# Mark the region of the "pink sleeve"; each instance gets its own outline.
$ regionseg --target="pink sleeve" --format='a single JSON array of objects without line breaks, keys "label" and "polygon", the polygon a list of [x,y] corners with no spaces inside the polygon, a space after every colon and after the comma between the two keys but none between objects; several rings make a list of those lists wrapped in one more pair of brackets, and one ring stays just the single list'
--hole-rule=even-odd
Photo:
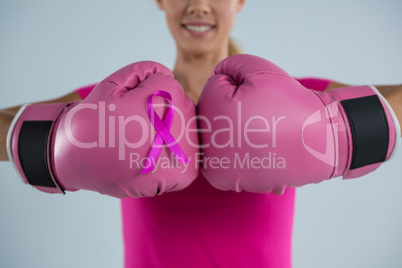
[{"label": "pink sleeve", "polygon": [[333,81],[331,80],[320,78],[307,77],[305,78],[294,78],[305,87],[313,90],[320,91],[324,91],[328,86]]},{"label": "pink sleeve", "polygon": [[75,90],[75,92],[77,92],[83,100],[84,99],[90,94],[90,93],[96,85],[97,84],[92,84],[90,85],[86,85],[88,86],[81,87]]}]

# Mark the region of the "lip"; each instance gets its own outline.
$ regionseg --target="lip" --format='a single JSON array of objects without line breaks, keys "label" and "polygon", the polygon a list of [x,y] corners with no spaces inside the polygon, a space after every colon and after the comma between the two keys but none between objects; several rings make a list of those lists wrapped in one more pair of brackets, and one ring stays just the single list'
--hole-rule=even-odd
[{"label": "lip", "polygon": [[183,22],[182,25],[187,25],[202,26],[212,26],[215,24],[206,22],[198,21],[190,21],[188,22]]},{"label": "lip", "polygon": [[[202,22],[192,21],[190,22],[183,22],[182,25],[183,29],[189,34],[194,37],[198,37],[198,38],[202,37],[206,37],[208,35],[215,29],[215,25],[207,22]],[[208,30],[204,32],[199,32],[191,30],[186,27],[186,25],[197,26],[208,26],[212,27]]]}]

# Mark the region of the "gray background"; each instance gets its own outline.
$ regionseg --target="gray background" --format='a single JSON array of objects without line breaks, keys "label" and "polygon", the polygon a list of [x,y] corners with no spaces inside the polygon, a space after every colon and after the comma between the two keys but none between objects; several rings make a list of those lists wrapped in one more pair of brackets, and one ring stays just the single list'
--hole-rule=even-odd
[{"label": "gray background", "polygon": [[[175,55],[174,44],[166,27],[164,15],[151,0],[140,1],[70,0],[39,0],[33,1],[8,0],[0,2],[0,107],[58,97],[79,86],[98,81],[117,69],[131,62],[147,59],[161,62],[169,67],[173,66]],[[350,84],[368,84],[401,83],[402,55],[401,49],[402,39],[402,2],[398,0],[354,0],[325,1],[311,0],[249,1],[239,15],[232,36],[239,41],[245,52],[265,57],[296,76],[313,76],[326,77]],[[394,160],[385,164],[378,170],[362,178],[344,181],[339,178],[316,185],[298,188],[294,231],[293,258],[294,267],[402,267],[402,198],[400,194],[402,167],[402,149]],[[123,259],[119,200],[83,191],[62,196],[45,194],[21,183],[10,163],[1,162],[0,170],[0,267],[122,267]]]}]

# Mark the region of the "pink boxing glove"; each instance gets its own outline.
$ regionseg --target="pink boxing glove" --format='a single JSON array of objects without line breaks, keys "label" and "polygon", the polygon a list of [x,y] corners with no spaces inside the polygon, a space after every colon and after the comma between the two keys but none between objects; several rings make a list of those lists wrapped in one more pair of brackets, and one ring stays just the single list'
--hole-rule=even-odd
[{"label": "pink boxing glove", "polygon": [[197,129],[195,118],[195,106],[189,97],[185,96],[182,87],[174,78],[170,70],[164,66],[155,62],[145,61],[128,65],[109,76],[97,85],[86,99],[80,102],[28,105],[20,109],[8,133],[8,153],[25,183],[33,185],[40,190],[51,193],[61,193],[84,189],[119,198],[152,196],[166,192],[180,190],[188,186],[198,175],[198,166],[194,160],[198,151],[198,133],[187,129]]},{"label": "pink boxing glove", "polygon": [[359,177],[375,170],[395,152],[400,141],[400,127],[395,115],[388,103],[374,87],[366,86],[342,88],[321,92],[317,92],[307,89],[281,69],[269,61],[255,56],[242,54],[226,58],[215,67],[201,94],[197,108],[199,116],[200,145],[203,151],[202,172],[211,184],[218,189],[239,191],[244,190],[257,193],[269,193],[281,194],[286,187],[296,187],[311,183],[317,183],[335,177],[341,176],[345,179]]}]

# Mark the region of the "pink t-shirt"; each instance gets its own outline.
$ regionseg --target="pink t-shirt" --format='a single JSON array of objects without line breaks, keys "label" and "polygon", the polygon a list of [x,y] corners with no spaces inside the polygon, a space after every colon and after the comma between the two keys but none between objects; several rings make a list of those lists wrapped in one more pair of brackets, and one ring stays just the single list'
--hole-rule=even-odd
[{"label": "pink t-shirt", "polygon": [[[214,188],[210,185],[200,172],[198,178],[187,188],[178,192],[165,193],[160,196],[136,199],[130,198],[121,200],[124,248],[124,262],[125,268],[174,267],[189,267],[193,268],[218,267],[242,268],[251,267],[289,268],[292,266],[291,251],[292,234],[295,200],[295,188],[287,188],[282,196],[271,194],[256,194],[244,192],[238,193],[231,191],[221,191]],[[320,91],[325,90],[331,81],[325,79],[309,78],[297,79],[305,87]],[[85,98],[96,85],[91,85],[77,90],[81,97]]]}]

